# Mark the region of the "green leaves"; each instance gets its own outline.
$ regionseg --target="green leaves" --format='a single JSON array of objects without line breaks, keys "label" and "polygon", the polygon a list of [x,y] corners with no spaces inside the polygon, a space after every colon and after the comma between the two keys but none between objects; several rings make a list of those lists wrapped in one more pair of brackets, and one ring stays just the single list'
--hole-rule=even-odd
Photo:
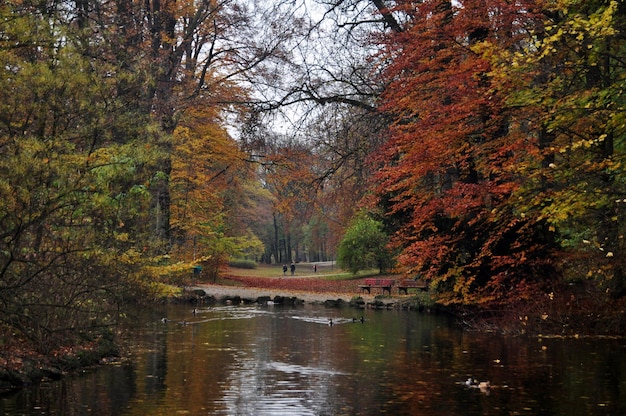
[{"label": "green leaves", "polygon": [[392,264],[392,256],[388,246],[388,237],[384,232],[382,223],[369,217],[366,213],[362,212],[355,217],[346,231],[338,247],[338,262],[341,267],[355,274],[361,270],[376,268],[382,273],[389,269]]},{"label": "green leaves", "polygon": [[5,2],[0,8],[0,108],[0,301],[0,320],[2,328],[10,327],[35,343],[43,351],[72,340],[81,333],[89,337],[95,327],[111,324],[120,300],[131,295],[139,297],[144,289],[136,274],[145,260],[144,248],[150,245],[146,230],[149,222],[148,168],[156,156],[149,143],[155,139],[144,120],[111,93],[116,80],[104,74],[112,67],[94,65],[94,58],[76,48],[80,43],[54,13],[46,15]]}]

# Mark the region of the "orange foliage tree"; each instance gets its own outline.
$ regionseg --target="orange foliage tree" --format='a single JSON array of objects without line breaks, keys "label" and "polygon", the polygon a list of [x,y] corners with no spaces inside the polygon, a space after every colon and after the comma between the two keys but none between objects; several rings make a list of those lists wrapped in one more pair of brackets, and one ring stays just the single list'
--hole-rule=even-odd
[{"label": "orange foliage tree", "polygon": [[[178,260],[197,262],[207,266],[207,273],[214,277],[224,263],[232,257],[249,257],[257,260],[263,250],[263,245],[250,226],[255,219],[253,212],[257,206],[255,199],[259,194],[260,183],[251,165],[246,162],[246,156],[240,149],[239,145],[222,125],[220,114],[215,107],[198,109],[189,109],[173,134],[172,171],[170,180],[171,206],[171,219],[173,250],[172,255]],[[231,92],[238,91],[234,87]]]},{"label": "orange foliage tree", "polygon": [[272,234],[272,253],[276,262],[287,262],[303,260],[306,247],[304,229],[312,215],[316,190],[314,186],[315,178],[313,169],[315,164],[314,157],[310,149],[306,144],[288,140],[284,141],[279,138],[277,142],[266,148],[267,152],[265,160],[262,166],[262,179],[265,186],[272,194]]},{"label": "orange foliage tree", "polygon": [[491,304],[529,298],[553,273],[549,261],[553,238],[551,231],[542,221],[528,221],[518,215],[510,199],[522,181],[514,169],[527,153],[536,147],[531,136],[514,132],[500,79],[494,78],[492,65],[482,48],[488,44],[505,51],[522,47],[526,35],[540,24],[534,2],[481,1],[459,2],[432,0],[421,2],[399,2],[398,12],[406,17],[405,31],[387,36],[382,57],[391,62],[386,71],[388,86],[384,95],[383,110],[394,120],[389,141],[377,157],[380,168],[377,174],[379,202],[386,210],[388,227],[394,231],[395,245],[402,250],[398,260],[409,275],[419,275],[432,281],[442,303]]}]

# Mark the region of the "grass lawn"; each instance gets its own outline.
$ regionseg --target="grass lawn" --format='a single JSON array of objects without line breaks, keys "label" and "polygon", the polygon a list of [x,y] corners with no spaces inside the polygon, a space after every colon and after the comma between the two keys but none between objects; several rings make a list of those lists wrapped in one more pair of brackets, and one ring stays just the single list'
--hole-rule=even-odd
[{"label": "grass lawn", "polygon": [[[316,273],[313,268],[313,263],[297,263],[294,277],[315,277],[326,280],[348,280],[359,279],[365,277],[379,275],[378,270],[373,270],[361,271],[355,275],[349,272],[343,271],[335,265],[328,263],[324,263],[318,264]],[[260,264],[254,269],[250,269],[230,267],[226,270],[224,274],[236,276],[251,277],[283,277],[283,271],[282,264],[274,265]],[[284,276],[291,277],[291,273],[289,269]]]}]

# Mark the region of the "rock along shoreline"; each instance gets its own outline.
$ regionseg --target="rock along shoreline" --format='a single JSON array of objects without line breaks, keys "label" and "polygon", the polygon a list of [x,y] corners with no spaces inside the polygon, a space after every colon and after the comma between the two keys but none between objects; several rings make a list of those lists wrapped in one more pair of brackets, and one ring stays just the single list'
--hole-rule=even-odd
[{"label": "rock along shoreline", "polygon": [[416,306],[407,299],[392,297],[381,297],[374,294],[357,293],[353,294],[334,292],[316,292],[275,288],[264,288],[207,284],[198,284],[184,287],[184,292],[179,296],[179,300],[192,303],[251,304],[266,304],[270,302],[276,305],[283,305],[288,306],[308,304],[322,304],[328,306],[348,306],[362,308],[387,309],[412,309]]}]

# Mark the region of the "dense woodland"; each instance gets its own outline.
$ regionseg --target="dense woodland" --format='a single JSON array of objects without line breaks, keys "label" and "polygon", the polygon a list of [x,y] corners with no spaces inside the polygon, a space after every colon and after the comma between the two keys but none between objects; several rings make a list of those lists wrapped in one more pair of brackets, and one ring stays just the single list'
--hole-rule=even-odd
[{"label": "dense woodland", "polygon": [[567,329],[571,320],[588,321],[591,332],[618,333],[624,329],[626,278],[623,252],[626,221],[626,94],[626,5],[619,1],[544,0],[403,1],[359,0],[144,0],[7,0],[0,8],[0,347],[14,337],[30,340],[42,353],[104,333],[117,322],[126,304],[155,296],[162,287],[202,264],[205,278],[215,278],[224,264],[236,258],[271,263],[348,259],[355,236],[373,235],[377,255],[365,264],[431,281],[431,294],[440,304],[488,312],[514,320],[543,319]]}]

